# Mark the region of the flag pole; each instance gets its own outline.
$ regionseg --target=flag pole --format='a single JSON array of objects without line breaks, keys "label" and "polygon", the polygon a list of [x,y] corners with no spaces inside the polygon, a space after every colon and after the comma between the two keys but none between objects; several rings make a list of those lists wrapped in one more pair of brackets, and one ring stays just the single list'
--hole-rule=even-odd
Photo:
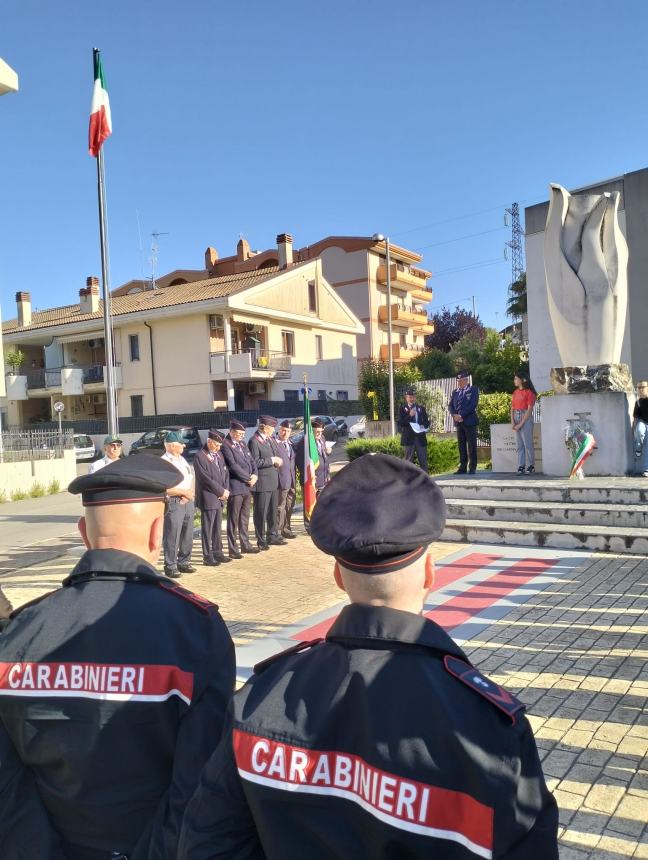
[{"label": "flag pole", "polygon": [[[114,378],[114,365],[111,308],[110,284],[105,189],[104,155],[102,146],[99,150],[97,157],[97,173],[99,224],[102,274],[102,287],[106,368],[106,381],[108,433],[112,435],[118,435]],[[96,47],[93,51],[93,69],[100,52]]]}]

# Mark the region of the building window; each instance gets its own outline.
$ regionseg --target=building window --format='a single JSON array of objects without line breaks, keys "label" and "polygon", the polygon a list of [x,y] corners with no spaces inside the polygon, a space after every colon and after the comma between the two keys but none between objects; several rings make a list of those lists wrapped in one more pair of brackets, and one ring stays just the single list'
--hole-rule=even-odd
[{"label": "building window", "polygon": [[326,401],[327,399],[327,394],[326,390],[321,390],[321,389],[317,391],[317,399],[321,401]]},{"label": "building window", "polygon": [[399,343],[401,347],[405,348],[407,345],[407,335],[403,333],[401,333],[399,337]]},{"label": "building window", "polygon": [[308,310],[313,313],[317,313],[317,295],[316,282],[313,280],[308,282]]},{"label": "building window", "polygon": [[349,391],[343,390],[337,390],[336,393],[336,399],[339,400],[345,400],[345,401],[349,399],[348,392]]},{"label": "building window", "polygon": [[138,417],[143,417],[144,413],[143,408],[143,395],[130,395],[131,411],[131,417],[135,418]]},{"label": "building window", "polygon": [[129,343],[130,361],[139,361],[140,357],[139,348],[139,335],[135,334],[136,335],[129,335]]},{"label": "building window", "polygon": [[294,331],[282,330],[281,334],[282,336],[282,348],[284,353],[290,356],[295,357],[295,344]]},{"label": "building window", "polygon": [[322,335],[315,335],[315,346],[316,360],[323,360],[323,340]]},{"label": "building window", "polygon": [[294,390],[284,389],[284,400],[293,402],[299,400],[299,390]]}]

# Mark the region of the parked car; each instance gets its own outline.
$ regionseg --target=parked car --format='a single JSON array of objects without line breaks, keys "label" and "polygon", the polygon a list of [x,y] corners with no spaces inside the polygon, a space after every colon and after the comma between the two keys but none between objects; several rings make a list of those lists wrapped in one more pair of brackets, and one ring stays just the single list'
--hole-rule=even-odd
[{"label": "parked car", "polygon": [[77,461],[91,461],[97,458],[97,452],[92,438],[86,434],[74,434],[74,448]]},{"label": "parked car", "polygon": [[167,433],[171,431],[177,431],[181,433],[185,446],[182,454],[190,463],[202,447],[202,442],[197,428],[183,425],[171,425],[145,432],[141,437],[131,444],[129,455],[144,453],[161,455],[165,452],[164,441]]},{"label": "parked car", "polygon": [[337,425],[339,434],[341,436],[346,436],[348,433],[348,426],[346,421],[344,417],[340,417],[335,419],[335,424]]},{"label": "parked car", "polygon": [[[316,418],[324,423],[324,441],[336,443],[341,433],[334,419],[329,416],[311,416],[312,419]],[[291,438],[295,444],[302,438],[304,433],[303,418],[294,419],[293,432]]]},{"label": "parked car", "polygon": [[366,430],[366,417],[363,417],[360,419],[349,428],[348,435],[349,439],[353,439],[364,438]]}]

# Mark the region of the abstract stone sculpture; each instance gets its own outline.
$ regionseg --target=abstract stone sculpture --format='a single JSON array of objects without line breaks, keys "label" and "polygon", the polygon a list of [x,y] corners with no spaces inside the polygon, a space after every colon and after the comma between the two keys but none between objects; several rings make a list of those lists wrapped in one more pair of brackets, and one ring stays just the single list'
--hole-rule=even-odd
[{"label": "abstract stone sculpture", "polygon": [[626,321],[628,248],[618,222],[619,193],[571,195],[559,184],[550,184],[550,203],[544,238],[544,255],[550,313],[562,366],[619,364]]}]

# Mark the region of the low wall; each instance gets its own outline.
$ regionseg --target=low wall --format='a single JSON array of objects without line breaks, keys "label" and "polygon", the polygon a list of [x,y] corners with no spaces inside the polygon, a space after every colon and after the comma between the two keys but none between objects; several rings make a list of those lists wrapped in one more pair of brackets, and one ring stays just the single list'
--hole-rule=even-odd
[{"label": "low wall", "polygon": [[62,458],[58,458],[0,463],[0,493],[10,500],[12,492],[22,492],[29,493],[35,484],[41,484],[46,488],[54,480],[58,481],[61,490],[65,490],[70,482],[76,477],[76,458],[73,450],[65,450]]}]

